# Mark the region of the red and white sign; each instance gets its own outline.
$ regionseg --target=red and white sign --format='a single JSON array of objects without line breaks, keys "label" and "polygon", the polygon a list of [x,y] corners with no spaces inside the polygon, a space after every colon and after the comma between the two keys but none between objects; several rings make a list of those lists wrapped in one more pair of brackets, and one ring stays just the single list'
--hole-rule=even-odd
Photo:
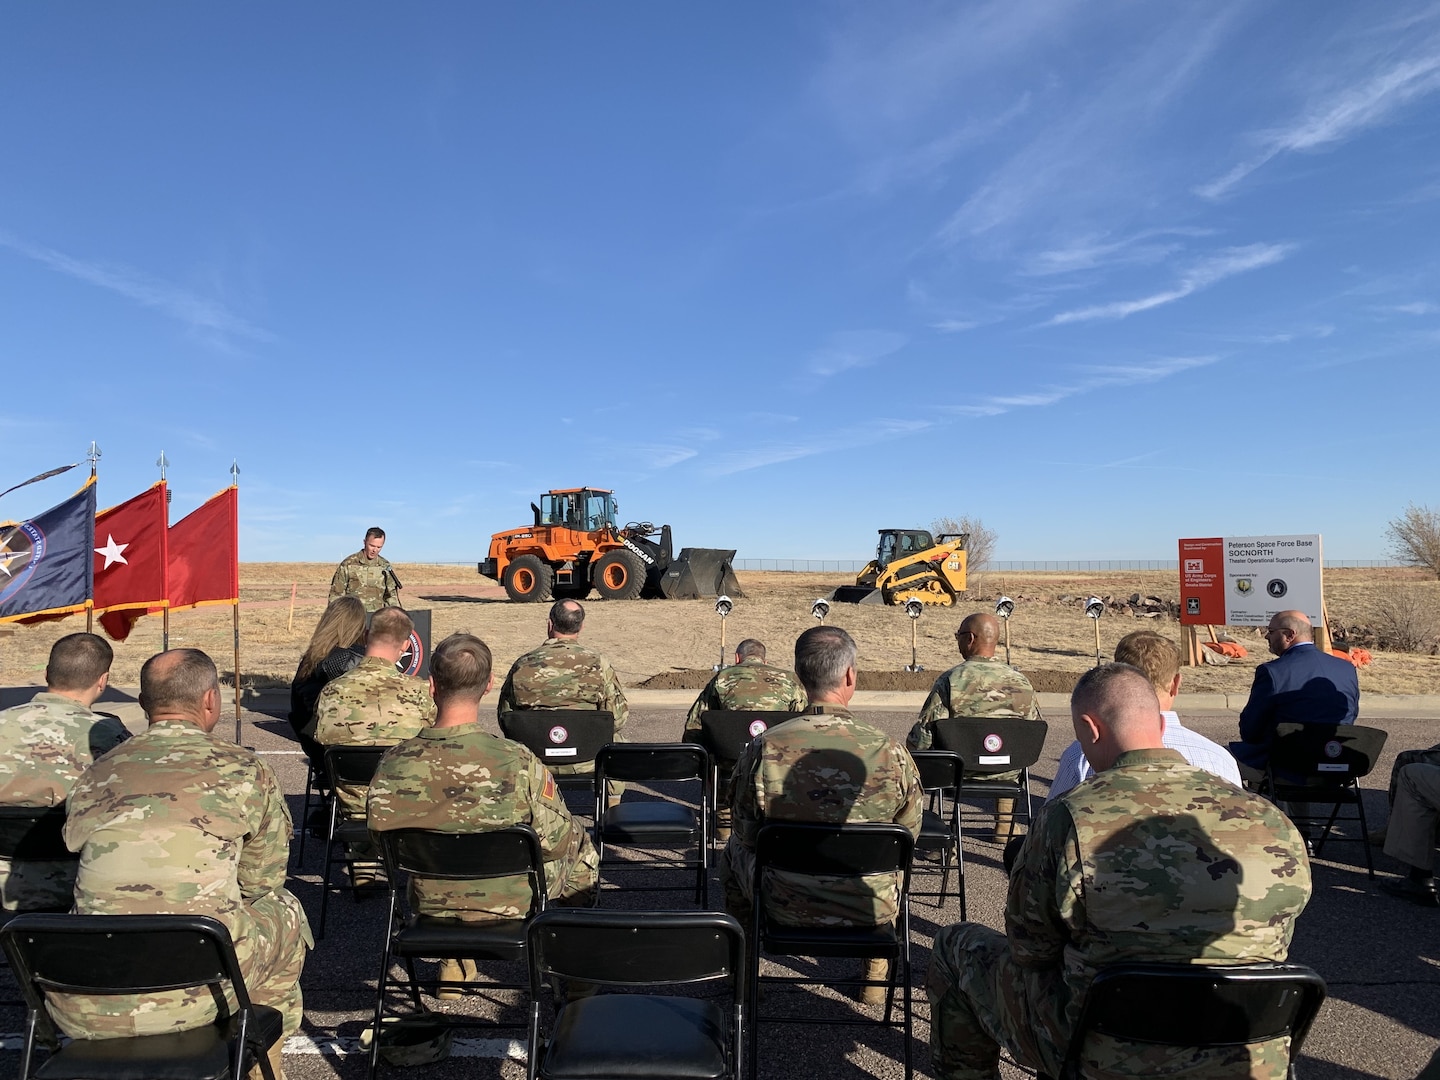
[{"label": "red and white sign", "polygon": [[1300,610],[1317,626],[1321,621],[1323,603],[1321,537],[1315,534],[1186,539],[1179,540],[1180,586],[1180,622],[1189,625],[1265,626],[1277,611]]}]

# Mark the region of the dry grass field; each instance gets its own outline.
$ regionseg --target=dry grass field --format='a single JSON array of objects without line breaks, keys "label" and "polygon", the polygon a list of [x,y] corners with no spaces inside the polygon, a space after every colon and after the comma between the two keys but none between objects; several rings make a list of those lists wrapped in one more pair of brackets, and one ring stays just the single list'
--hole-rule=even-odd
[{"label": "dry grass field", "polygon": [[[1094,631],[1080,604],[1090,593],[1124,600],[1137,593],[1178,603],[1178,581],[1174,572],[1037,573],[987,574],[976,599],[952,609],[932,608],[918,621],[918,657],[926,673],[911,680],[898,676],[911,658],[910,621],[900,609],[835,604],[828,621],[850,630],[860,646],[861,689],[924,684],[956,661],[952,632],[965,613],[993,609],[993,598],[1002,591],[1018,601],[1011,627],[1013,662],[1043,690],[1057,691],[1094,662]],[[627,686],[638,686],[659,675],[658,684],[687,685],[718,660],[720,625],[711,601],[608,602],[590,599],[585,640],[609,656]],[[288,682],[324,604],[333,565],[313,563],[242,564],[241,667],[243,681],[261,686]],[[397,564],[407,607],[432,609],[433,641],[461,628],[478,634],[491,644],[499,673],[544,635],[545,606],[513,604],[472,566]],[[1392,569],[1327,570],[1327,600],[1333,624],[1352,629],[1352,640],[1373,650],[1375,663],[1359,672],[1363,692],[1405,694],[1440,692],[1440,657],[1379,650],[1365,636],[1376,621],[1375,596],[1386,589],[1416,590],[1433,610],[1440,610],[1440,584],[1415,571]],[[773,656],[788,664],[788,645],[811,624],[810,601],[854,579],[844,574],[747,572],[740,575],[746,594],[726,624],[728,644],[753,635],[771,644]],[[40,684],[49,645],[59,636],[84,627],[81,616],[0,635],[0,685]],[[225,671],[232,668],[232,609],[210,608],[171,616],[171,645],[206,649]],[[1253,629],[1231,631],[1252,655],[1228,666],[1188,669],[1185,688],[1194,691],[1245,691],[1256,663],[1267,658],[1263,641]],[[140,620],[128,641],[116,645],[115,683],[134,687],[141,662],[161,647],[161,619],[156,616]],[[1106,654],[1123,634],[1144,626],[1178,637],[1180,628],[1173,618],[1144,619],[1111,611],[1100,622],[1102,649]],[[287,628],[292,583],[298,588],[293,631]]]}]

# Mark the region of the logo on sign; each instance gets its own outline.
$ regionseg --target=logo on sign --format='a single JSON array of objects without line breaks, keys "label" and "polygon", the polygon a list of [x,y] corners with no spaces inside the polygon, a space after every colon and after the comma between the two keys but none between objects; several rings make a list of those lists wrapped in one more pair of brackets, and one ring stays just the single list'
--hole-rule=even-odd
[{"label": "logo on sign", "polygon": [[748,728],[748,732],[751,738],[755,738],[769,728],[765,721],[757,719],[752,722]]},{"label": "logo on sign", "polygon": [[1235,590],[1242,595],[1247,595],[1253,590],[1253,582],[1248,578],[1240,578],[1235,581]]},{"label": "logo on sign", "polygon": [[405,650],[396,663],[396,667],[402,674],[413,676],[419,672],[423,659],[423,646],[417,633],[412,630]]},{"label": "logo on sign", "polygon": [[1199,616],[1201,612],[1201,603],[1199,597],[1186,597],[1186,610],[1188,615],[1195,616]]},{"label": "logo on sign", "polygon": [[1288,588],[1286,582],[1281,579],[1272,579],[1267,583],[1266,590],[1270,597],[1278,599],[1285,596]]},{"label": "logo on sign", "polygon": [[986,735],[983,741],[983,745],[985,750],[990,753],[998,752],[1003,746],[1003,740],[997,733],[991,733]]},{"label": "logo on sign", "polygon": [[1203,559],[1185,559],[1184,569],[1186,573],[1199,574],[1204,573],[1204,564]]},{"label": "logo on sign", "polygon": [[1341,756],[1342,750],[1342,746],[1340,742],[1336,740],[1329,740],[1324,747],[1324,752],[1326,756],[1333,759]]},{"label": "logo on sign", "polygon": [[556,725],[549,730],[548,735],[551,742],[556,744],[560,744],[566,741],[568,737],[568,732],[566,728],[562,726]]}]

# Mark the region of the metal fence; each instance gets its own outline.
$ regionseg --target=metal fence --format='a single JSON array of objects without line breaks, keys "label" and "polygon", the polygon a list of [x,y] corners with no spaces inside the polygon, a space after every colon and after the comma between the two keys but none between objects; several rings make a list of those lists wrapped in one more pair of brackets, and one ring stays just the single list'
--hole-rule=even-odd
[{"label": "metal fence", "polygon": [[[987,572],[1045,572],[1162,571],[1179,572],[1178,560],[1041,560],[993,561],[983,569]],[[830,572],[856,573],[867,564],[861,560],[824,560],[802,559],[738,558],[733,563],[737,571],[767,571],[823,573]],[[1370,568],[1393,567],[1405,565],[1394,560],[1325,560],[1326,568]]]}]

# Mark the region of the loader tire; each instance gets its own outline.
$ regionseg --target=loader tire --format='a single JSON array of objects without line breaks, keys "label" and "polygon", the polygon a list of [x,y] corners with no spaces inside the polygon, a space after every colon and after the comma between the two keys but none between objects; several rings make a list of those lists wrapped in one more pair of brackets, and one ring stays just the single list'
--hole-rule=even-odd
[{"label": "loader tire", "polygon": [[646,578],[646,569],[637,557],[625,550],[615,550],[605,554],[596,562],[593,577],[594,586],[604,599],[626,600],[637,598],[644,586]]},{"label": "loader tire", "polygon": [[515,559],[505,570],[503,585],[510,599],[517,602],[540,602],[551,600],[554,576],[553,568],[534,555],[523,555]]}]

